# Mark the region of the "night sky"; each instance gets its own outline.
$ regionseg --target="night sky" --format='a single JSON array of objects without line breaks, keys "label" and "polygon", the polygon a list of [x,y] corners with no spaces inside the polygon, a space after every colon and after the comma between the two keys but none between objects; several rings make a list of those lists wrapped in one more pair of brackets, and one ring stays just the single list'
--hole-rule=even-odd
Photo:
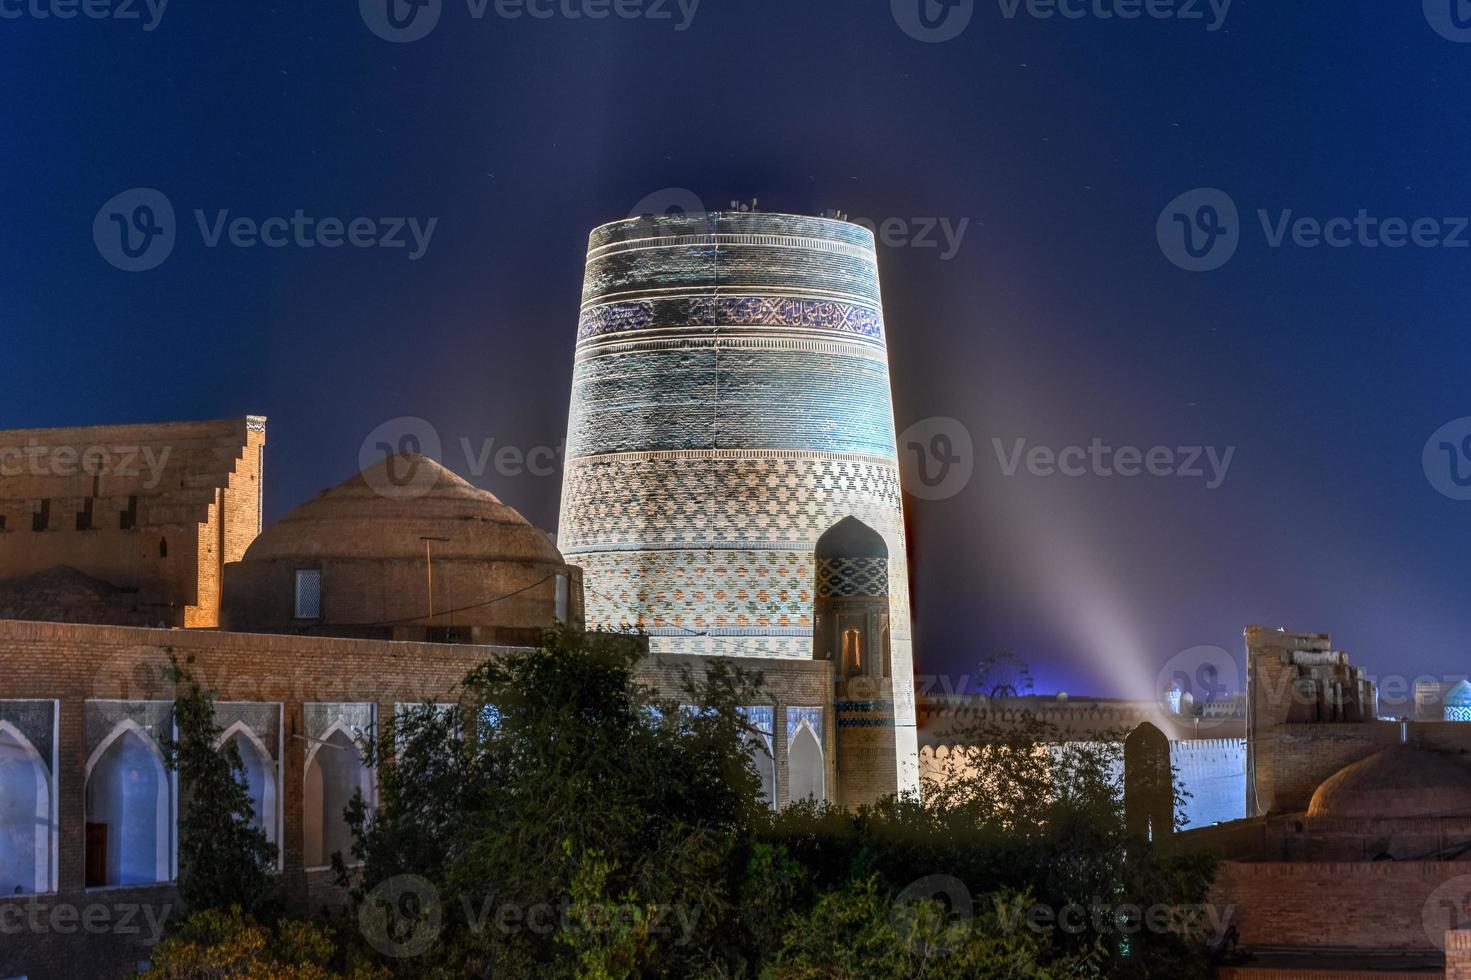
[{"label": "night sky", "polygon": [[[1214,644],[1238,657],[1247,623],[1329,632],[1373,675],[1462,675],[1471,665],[1466,533],[1471,504],[1438,491],[1421,460],[1432,432],[1471,413],[1471,334],[1466,330],[1471,231],[1455,247],[1271,246],[1269,232],[1283,217],[1435,218],[1444,241],[1471,212],[1471,142],[1460,106],[1471,79],[1471,49],[1448,1],[1348,4],[1340,0],[1234,0],[1222,25],[1204,0],[1198,20],[1098,18],[1091,2],[1081,19],[1005,16],[1011,0],[978,0],[966,30],[941,44],[911,38],[886,0],[702,0],[691,21],[669,0],[666,19],[475,18],[465,0],[446,0],[432,34],[408,44],[376,37],[354,3],[170,3],[152,31],[142,0],[129,4],[138,20],[35,17],[52,0],[0,0],[0,155],[0,329],[5,341],[0,426],[15,427],[268,415],[267,519],[354,473],[365,436],[397,416],[429,419],[445,445],[444,461],[550,530],[556,524],[560,477],[475,472],[459,446],[556,447],[564,437],[586,233],[665,188],[687,188],[712,208],[755,197],[768,210],[898,219],[880,253],[898,429],[938,416],[960,420],[974,443],[971,481],[947,500],[909,499],[918,671],[959,681],[981,657],[1009,650],[1031,663],[1039,691],[1136,694],[1177,651]],[[193,212],[263,220],[276,216],[438,219],[423,256],[408,248],[207,247]],[[1235,447],[1221,486],[1197,477],[1006,474],[1002,459],[1022,439],[1030,446]],[[161,190],[178,216],[173,253],[149,272],[115,269],[94,244],[93,220],[113,195],[140,187]],[[1168,258],[1155,228],[1171,200],[1196,188],[1221,188],[1239,209],[1237,253],[1215,271],[1185,272]],[[956,254],[929,225],[967,226]]]}]

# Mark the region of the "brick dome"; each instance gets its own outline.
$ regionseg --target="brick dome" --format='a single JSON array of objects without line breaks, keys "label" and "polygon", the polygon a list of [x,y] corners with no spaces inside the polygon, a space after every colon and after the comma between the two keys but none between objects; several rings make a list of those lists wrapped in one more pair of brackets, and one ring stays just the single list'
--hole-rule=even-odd
[{"label": "brick dome", "polygon": [[1307,812],[1309,817],[1352,819],[1406,818],[1436,816],[1471,815],[1471,765],[1456,756],[1412,745],[1398,745],[1378,752],[1346,767],[1324,781],[1314,793]]},{"label": "brick dome", "polygon": [[434,559],[541,561],[563,564],[562,556],[547,535],[490,492],[475,487],[431,458],[418,455],[402,455],[388,458],[301,505],[259,535],[245,553],[244,562],[298,558],[423,559],[426,537],[447,539],[433,542]]},{"label": "brick dome", "polygon": [[473,486],[427,456],[392,455],[298,507],[257,536],[240,561],[225,567],[224,619],[227,629],[254,632],[304,632],[323,635],[501,644],[533,644],[547,627],[581,620],[582,593],[580,569],[567,564],[549,536],[490,493]]}]

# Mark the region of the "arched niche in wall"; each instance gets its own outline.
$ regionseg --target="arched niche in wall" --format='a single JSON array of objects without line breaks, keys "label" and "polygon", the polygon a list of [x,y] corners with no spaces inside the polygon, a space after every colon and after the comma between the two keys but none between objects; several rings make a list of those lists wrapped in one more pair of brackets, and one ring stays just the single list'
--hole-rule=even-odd
[{"label": "arched niche in wall", "polygon": [[54,799],[49,767],[30,741],[13,725],[0,720],[0,896],[42,893],[54,890],[52,879],[52,855]]}]

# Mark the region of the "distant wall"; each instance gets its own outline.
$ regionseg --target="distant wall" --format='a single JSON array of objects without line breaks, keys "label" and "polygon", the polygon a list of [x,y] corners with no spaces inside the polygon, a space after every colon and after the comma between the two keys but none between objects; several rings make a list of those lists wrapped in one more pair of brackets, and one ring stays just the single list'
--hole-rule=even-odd
[{"label": "distant wall", "polygon": [[1240,819],[1245,816],[1246,798],[1246,739],[1209,739],[1171,742],[1171,763],[1183,788],[1191,795],[1184,801],[1183,810],[1187,829]]}]

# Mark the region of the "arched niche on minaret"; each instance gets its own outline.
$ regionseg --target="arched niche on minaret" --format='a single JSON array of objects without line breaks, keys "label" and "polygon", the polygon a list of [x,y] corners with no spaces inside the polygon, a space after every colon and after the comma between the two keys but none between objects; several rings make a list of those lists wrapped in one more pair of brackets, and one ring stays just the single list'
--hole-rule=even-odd
[{"label": "arched niche on minaret", "polygon": [[850,515],[835,523],[819,539],[815,547],[814,628],[814,659],[833,661],[838,678],[870,677],[887,679],[892,673],[890,648],[889,557],[886,542],[875,530]]}]

